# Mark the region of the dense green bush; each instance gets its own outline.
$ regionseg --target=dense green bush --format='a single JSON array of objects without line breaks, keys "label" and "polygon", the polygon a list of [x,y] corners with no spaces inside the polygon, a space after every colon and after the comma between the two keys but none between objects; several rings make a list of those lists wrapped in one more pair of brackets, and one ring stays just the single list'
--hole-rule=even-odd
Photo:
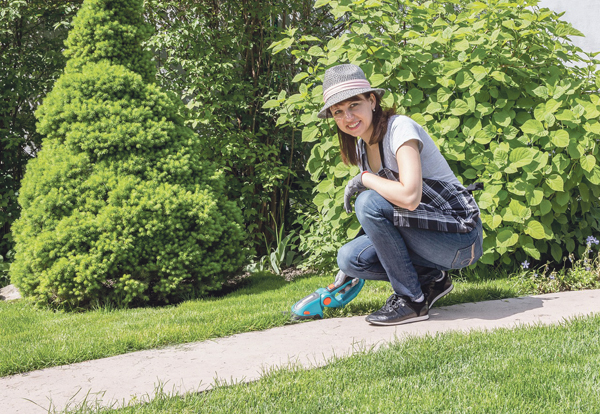
[{"label": "dense green bush", "polygon": [[64,72],[37,112],[39,132],[44,136],[42,148],[37,157],[29,162],[19,198],[23,213],[14,226],[16,257],[11,269],[12,280],[23,292],[39,301],[80,306],[107,301],[128,305],[150,302],[166,302],[219,289],[228,276],[241,268],[245,261],[240,209],[225,198],[222,177],[210,163],[200,160],[199,140],[178,115],[181,102],[151,82],[154,76],[148,54],[143,51],[139,43],[148,36],[148,27],[142,23],[142,0],[89,0],[84,3],[69,34],[65,55],[70,58]]},{"label": "dense green bush", "polygon": [[358,231],[358,222],[342,210],[343,183],[358,171],[341,163],[334,124],[320,121],[315,117],[322,103],[322,80],[325,69],[336,64],[348,62],[362,66],[373,86],[390,88],[383,104],[396,106],[427,129],[461,181],[465,183],[483,181],[486,190],[476,193],[484,224],[484,255],[478,264],[509,264],[515,260],[552,260],[562,265],[562,258],[570,253],[581,255],[586,249],[586,237],[597,234],[599,227],[600,167],[597,163],[600,134],[600,107],[598,62],[570,43],[569,37],[582,35],[552,11],[537,7],[537,0],[436,1],[340,0],[317,0],[315,7],[328,6],[346,29],[341,36],[326,41],[303,37],[293,29],[288,32],[288,38],[272,45],[275,52],[289,48],[297,58],[310,64],[309,71],[297,74],[294,80],[300,83],[300,93],[270,101],[265,107],[279,107],[280,122],[303,125],[303,141],[314,144],[307,168],[318,185],[314,202],[320,209],[320,217],[312,217],[313,227],[320,225],[320,233],[333,234],[327,246],[311,234],[305,235],[302,247],[312,252],[312,261],[318,264]]}]

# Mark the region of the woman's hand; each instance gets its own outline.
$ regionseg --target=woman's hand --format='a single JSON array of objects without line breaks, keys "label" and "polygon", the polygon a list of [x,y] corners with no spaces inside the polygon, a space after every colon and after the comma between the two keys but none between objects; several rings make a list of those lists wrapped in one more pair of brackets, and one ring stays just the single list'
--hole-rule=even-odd
[{"label": "woman's hand", "polygon": [[337,274],[335,278],[335,280],[333,284],[335,289],[339,288],[340,287],[347,281],[348,277],[346,274],[345,274],[340,270]]},{"label": "woman's hand", "polygon": [[341,291],[339,293],[343,294],[350,290],[353,287],[357,284],[358,284],[359,280],[358,278],[352,278],[348,276],[345,274],[340,270],[337,274],[334,282],[332,287],[333,288],[329,290],[332,291],[339,288],[340,287],[349,280],[352,280],[352,283]]},{"label": "woman's hand", "polygon": [[367,189],[362,182],[362,174],[364,173],[360,173],[349,181],[345,188],[344,197],[344,209],[349,215],[352,211],[352,207],[350,201],[351,197],[358,192],[362,191]]}]

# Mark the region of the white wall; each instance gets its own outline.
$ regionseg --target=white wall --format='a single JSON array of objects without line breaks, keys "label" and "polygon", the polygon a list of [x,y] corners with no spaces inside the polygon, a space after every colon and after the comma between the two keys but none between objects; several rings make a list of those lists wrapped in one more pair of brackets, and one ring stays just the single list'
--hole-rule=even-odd
[{"label": "white wall", "polygon": [[575,45],[587,52],[596,52],[600,51],[600,0],[540,0],[538,6],[542,8],[548,8],[558,12],[566,11],[561,19],[569,22],[575,28],[583,33],[585,37],[572,36],[571,39]]}]

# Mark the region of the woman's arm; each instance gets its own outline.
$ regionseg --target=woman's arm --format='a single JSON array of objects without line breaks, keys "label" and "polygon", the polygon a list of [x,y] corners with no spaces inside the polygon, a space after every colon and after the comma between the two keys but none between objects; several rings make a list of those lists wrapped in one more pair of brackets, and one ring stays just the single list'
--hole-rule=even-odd
[{"label": "woman's arm", "polygon": [[399,182],[386,179],[370,173],[365,173],[362,177],[362,182],[365,187],[377,191],[380,195],[393,204],[406,209],[411,210],[415,210],[421,201],[422,191],[422,173],[419,149],[417,140],[413,139],[408,141],[399,147],[396,153],[396,159],[398,164]]}]

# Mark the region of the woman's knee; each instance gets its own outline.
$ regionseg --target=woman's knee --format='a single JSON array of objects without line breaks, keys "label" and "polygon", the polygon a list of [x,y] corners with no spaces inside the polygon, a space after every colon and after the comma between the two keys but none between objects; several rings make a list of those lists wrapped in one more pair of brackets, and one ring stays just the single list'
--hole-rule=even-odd
[{"label": "woman's knee", "polygon": [[347,243],[338,250],[337,259],[338,266],[341,271],[347,274],[351,271],[351,265],[353,258],[354,250],[350,245],[350,243]]},{"label": "woman's knee", "polygon": [[355,209],[357,217],[361,223],[366,219],[373,217],[382,216],[383,214],[382,207],[381,209],[382,202],[386,202],[386,200],[374,190],[368,190],[359,194],[355,202]]}]

